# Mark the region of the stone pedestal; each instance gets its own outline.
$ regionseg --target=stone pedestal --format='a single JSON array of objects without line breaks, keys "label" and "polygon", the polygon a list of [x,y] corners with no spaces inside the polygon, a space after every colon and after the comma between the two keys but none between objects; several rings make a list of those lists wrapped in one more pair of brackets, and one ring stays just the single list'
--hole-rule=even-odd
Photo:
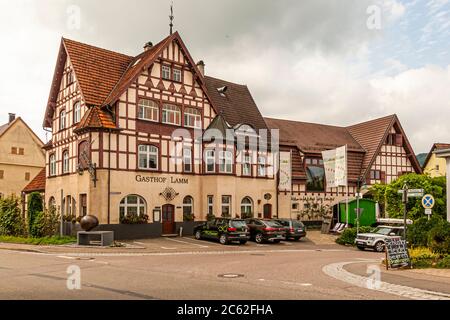
[{"label": "stone pedestal", "polygon": [[[111,246],[114,242],[114,232],[112,231],[91,231],[89,232],[83,231],[77,233],[77,237],[78,245],[81,246],[85,246],[96,245],[105,247],[107,246]],[[101,243],[99,244],[92,244],[92,241],[98,241]]]}]

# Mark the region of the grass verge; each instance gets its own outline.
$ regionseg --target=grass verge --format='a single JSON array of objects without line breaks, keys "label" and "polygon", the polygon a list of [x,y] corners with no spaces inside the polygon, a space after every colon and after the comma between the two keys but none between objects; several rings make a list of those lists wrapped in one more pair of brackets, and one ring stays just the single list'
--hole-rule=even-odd
[{"label": "grass verge", "polygon": [[64,237],[54,236],[52,237],[34,238],[15,237],[11,236],[0,236],[0,242],[7,243],[25,244],[38,245],[60,245],[72,243],[76,242],[76,239],[72,237]]}]

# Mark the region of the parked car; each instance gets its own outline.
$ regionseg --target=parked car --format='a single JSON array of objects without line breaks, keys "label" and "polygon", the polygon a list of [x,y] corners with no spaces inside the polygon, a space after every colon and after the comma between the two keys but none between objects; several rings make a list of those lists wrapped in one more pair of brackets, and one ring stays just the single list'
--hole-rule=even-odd
[{"label": "parked car", "polygon": [[265,241],[270,241],[274,243],[278,243],[282,240],[286,240],[286,231],[284,227],[276,221],[272,220],[258,219],[252,218],[246,220],[248,226],[250,230],[250,239],[252,239],[257,243],[262,243]]},{"label": "parked car", "polygon": [[212,220],[204,223],[194,228],[194,235],[197,240],[205,239],[209,239],[218,240],[221,244],[226,245],[230,243],[235,241],[241,244],[246,244],[250,237],[250,233],[245,220],[240,219],[222,218],[216,218]]},{"label": "parked car", "polygon": [[286,233],[286,238],[288,239],[292,239],[296,241],[297,241],[306,236],[306,228],[304,224],[301,221],[292,219],[275,219],[273,220],[277,222],[280,224],[285,227]]},{"label": "parked car", "polygon": [[371,233],[362,233],[358,235],[355,240],[355,243],[358,249],[365,250],[365,248],[369,248],[373,249],[378,252],[383,252],[385,249],[385,244],[384,240],[389,237],[402,236],[404,231],[404,227],[392,226],[379,226]]}]

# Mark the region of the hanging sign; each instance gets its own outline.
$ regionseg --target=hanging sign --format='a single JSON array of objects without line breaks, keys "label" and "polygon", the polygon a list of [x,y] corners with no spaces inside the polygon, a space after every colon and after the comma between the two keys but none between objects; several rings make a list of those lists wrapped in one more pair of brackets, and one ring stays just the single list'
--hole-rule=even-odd
[{"label": "hanging sign", "polygon": [[326,178],[327,182],[327,186],[333,188],[341,186],[347,186],[348,181],[347,176],[347,148],[348,147],[344,146],[339,148],[331,150],[323,151],[322,154],[323,159]]},{"label": "hanging sign", "polygon": [[290,192],[292,188],[292,174],[291,167],[292,169],[291,160],[291,152],[280,152],[280,162],[279,183],[279,191],[288,191]]}]

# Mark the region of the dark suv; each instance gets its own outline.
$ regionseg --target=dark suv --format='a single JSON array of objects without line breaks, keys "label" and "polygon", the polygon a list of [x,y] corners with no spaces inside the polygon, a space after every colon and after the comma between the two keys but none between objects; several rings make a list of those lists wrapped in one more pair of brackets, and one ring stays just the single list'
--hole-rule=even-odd
[{"label": "dark suv", "polygon": [[274,221],[278,222],[279,223],[285,227],[286,231],[286,238],[288,239],[292,239],[296,241],[297,241],[306,236],[306,228],[304,224],[301,221],[292,219],[275,219]]},{"label": "dark suv", "polygon": [[251,218],[246,220],[247,224],[250,229],[250,238],[254,240],[257,243],[261,243],[265,241],[271,241],[278,244],[281,240],[286,240],[286,232],[284,227],[277,222],[273,220],[267,220]]},{"label": "dark suv", "polygon": [[249,231],[245,221],[240,219],[222,218],[216,218],[197,226],[194,229],[194,235],[197,240],[206,239],[210,239],[219,240],[220,243],[224,245],[234,241],[238,242],[241,244],[246,244],[250,237]]}]

